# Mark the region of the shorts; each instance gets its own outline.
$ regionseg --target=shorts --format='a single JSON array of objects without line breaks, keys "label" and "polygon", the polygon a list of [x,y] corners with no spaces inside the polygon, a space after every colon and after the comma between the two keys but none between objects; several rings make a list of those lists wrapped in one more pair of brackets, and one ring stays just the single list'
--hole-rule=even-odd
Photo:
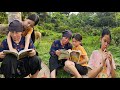
[{"label": "shorts", "polygon": [[78,71],[81,75],[86,75],[88,72],[88,68],[85,66],[83,66],[74,62],[75,64],[75,66]]}]

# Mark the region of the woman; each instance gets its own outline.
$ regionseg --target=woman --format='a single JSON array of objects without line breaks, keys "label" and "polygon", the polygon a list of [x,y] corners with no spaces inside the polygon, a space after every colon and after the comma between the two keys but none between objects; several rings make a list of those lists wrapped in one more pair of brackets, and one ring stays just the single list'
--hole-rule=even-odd
[{"label": "woman", "polygon": [[65,60],[64,59],[62,60],[58,60],[58,57],[61,53],[60,49],[66,49],[64,50],[72,49],[72,46],[69,41],[70,41],[70,40],[72,36],[72,32],[70,30],[66,30],[62,32],[62,39],[59,40],[55,40],[52,45],[50,50],[50,54],[49,65],[51,78],[56,78],[56,72],[59,67],[63,67],[64,65]]},{"label": "woman", "polygon": [[96,77],[97,78],[114,78],[115,76],[115,69],[116,69],[114,60],[112,55],[110,51],[107,50],[108,47],[111,41],[111,35],[109,30],[107,29],[103,29],[102,34],[100,39],[101,43],[100,48],[99,50],[95,50],[93,51],[88,64],[89,66],[89,68],[90,66],[92,70],[89,72],[88,76],[92,78]]}]

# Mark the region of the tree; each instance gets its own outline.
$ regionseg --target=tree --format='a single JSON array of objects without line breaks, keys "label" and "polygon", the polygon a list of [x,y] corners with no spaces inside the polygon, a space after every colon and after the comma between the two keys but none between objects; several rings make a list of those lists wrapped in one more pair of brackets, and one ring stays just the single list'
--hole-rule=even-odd
[{"label": "tree", "polygon": [[8,12],[8,24],[12,21],[16,19],[21,20],[22,20],[21,16],[21,12]]}]

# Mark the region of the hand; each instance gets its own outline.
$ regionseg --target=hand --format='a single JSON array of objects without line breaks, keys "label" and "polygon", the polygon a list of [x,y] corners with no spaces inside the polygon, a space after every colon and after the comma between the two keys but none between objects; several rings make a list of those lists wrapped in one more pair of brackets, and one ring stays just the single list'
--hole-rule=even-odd
[{"label": "hand", "polygon": [[107,58],[110,62],[111,65],[112,62],[112,54],[109,52],[108,51]]},{"label": "hand", "polygon": [[102,67],[105,63],[107,58],[107,52],[103,52],[102,56],[102,60],[101,60],[100,64]]},{"label": "hand", "polygon": [[36,55],[36,51],[34,49],[27,54],[31,57],[35,55]]},{"label": "hand", "polygon": [[15,49],[13,48],[12,48],[9,50],[17,53],[19,52]]},{"label": "hand", "polygon": [[5,56],[6,55],[2,52],[0,52],[0,58],[2,58],[2,60]]},{"label": "hand", "polygon": [[61,53],[59,50],[56,50],[55,52],[58,57]]}]

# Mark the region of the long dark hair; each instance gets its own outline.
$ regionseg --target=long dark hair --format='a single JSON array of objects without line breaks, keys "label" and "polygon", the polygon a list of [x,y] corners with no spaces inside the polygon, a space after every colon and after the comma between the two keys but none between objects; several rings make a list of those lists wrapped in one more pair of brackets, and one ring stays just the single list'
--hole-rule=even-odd
[{"label": "long dark hair", "polygon": [[80,45],[82,46],[82,42],[81,43],[82,38],[82,36],[78,33],[77,33],[73,35],[72,39],[75,38],[75,40],[79,41],[80,43],[81,41]]},{"label": "long dark hair", "polygon": [[35,41],[35,32],[33,27],[33,31],[31,35],[31,38],[34,44]]},{"label": "long dark hair", "polygon": [[104,28],[102,32],[101,38],[102,36],[102,39],[105,35],[109,35],[110,37],[110,42],[112,38],[111,39],[111,34],[108,28]]},{"label": "long dark hair", "polygon": [[29,19],[35,22],[35,25],[34,26],[38,24],[39,20],[39,16],[36,14],[31,14],[30,17],[29,15],[27,19]]},{"label": "long dark hair", "polygon": [[[31,14],[30,17],[29,15],[27,19],[29,19],[35,22],[35,23],[34,27],[37,23],[38,25],[39,20],[39,16],[36,14]],[[35,34],[34,29],[33,27],[33,31],[31,35],[31,38],[34,44],[35,41]]]}]

